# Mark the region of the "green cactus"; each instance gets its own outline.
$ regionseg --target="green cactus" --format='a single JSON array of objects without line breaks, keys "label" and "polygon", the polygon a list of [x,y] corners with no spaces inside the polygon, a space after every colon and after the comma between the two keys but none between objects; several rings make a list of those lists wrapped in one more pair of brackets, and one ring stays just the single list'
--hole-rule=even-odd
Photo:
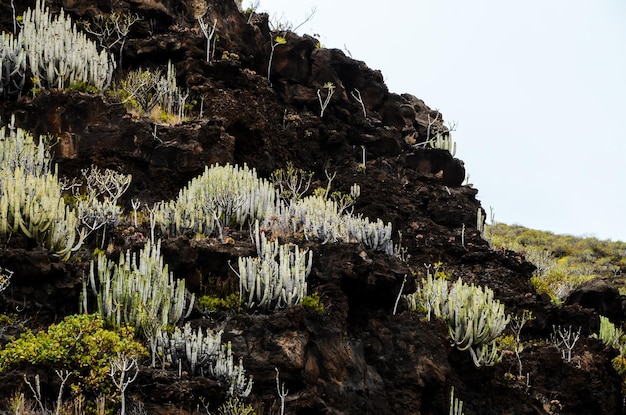
[{"label": "green cactus", "polygon": [[598,335],[596,335],[604,344],[617,350],[618,350],[622,356],[626,347],[626,337],[622,329],[614,325],[607,317],[600,315],[600,326]]},{"label": "green cactus", "polygon": [[28,8],[24,14],[22,32],[24,48],[26,52],[29,69],[40,84],[43,80],[48,87],[63,89],[67,86],[84,82],[94,86],[99,90],[107,89],[116,63],[105,50],[98,52],[95,42],[91,41],[84,33],[78,31],[73,23],[63,10],[57,16],[52,16],[42,0],[37,0],[34,9]]},{"label": "green cactus", "polygon": [[434,139],[429,140],[428,142],[431,148],[437,149],[441,149],[446,150],[454,157],[456,153],[456,142],[451,140],[450,133],[446,134],[448,135],[437,134]]},{"label": "green cactus", "polygon": [[19,95],[25,83],[26,77],[26,54],[23,47],[22,37],[20,36],[16,39],[12,33],[5,34],[3,31],[0,35],[0,96],[8,97],[12,96]]},{"label": "green cactus", "polygon": [[311,271],[312,261],[312,252],[306,249],[302,250],[293,244],[282,245],[276,240],[270,241],[266,238],[264,233],[259,231],[258,221],[253,233],[257,249],[257,257],[239,257],[238,262],[238,271],[234,271],[239,276],[240,286],[240,298],[247,297],[247,304],[249,308],[256,307],[270,309],[280,308],[296,304],[307,294],[307,284],[306,280]]},{"label": "green cactus", "polygon": [[149,241],[137,255],[129,250],[121,254],[118,263],[108,260],[103,252],[99,252],[90,264],[89,284],[96,298],[98,311],[105,321],[114,326],[130,324],[141,332],[154,334],[158,329],[177,322],[190,313],[194,300],[193,294],[187,301],[184,279],[175,280],[161,256],[161,243]]},{"label": "green cactus", "polygon": [[200,328],[192,329],[189,323],[186,323],[182,330],[177,326],[170,336],[166,331],[162,331],[158,341],[162,353],[166,361],[172,364],[175,364],[180,361],[184,361],[189,370],[189,374],[198,374],[198,368],[202,372],[209,367],[211,363],[216,361],[217,357],[221,350],[221,338],[223,331],[216,331],[208,330],[205,332]]},{"label": "green cactus", "polygon": [[423,281],[417,292],[406,296],[409,308],[414,311],[419,310],[420,306],[425,308],[429,317],[431,313],[447,322],[451,341],[454,346],[461,350],[470,349],[475,362],[482,365],[491,364],[498,360],[497,349],[494,341],[502,332],[508,323],[510,318],[504,311],[504,305],[494,298],[494,292],[487,287],[482,287],[466,284],[460,278],[450,286],[445,279],[433,277],[430,273]]}]

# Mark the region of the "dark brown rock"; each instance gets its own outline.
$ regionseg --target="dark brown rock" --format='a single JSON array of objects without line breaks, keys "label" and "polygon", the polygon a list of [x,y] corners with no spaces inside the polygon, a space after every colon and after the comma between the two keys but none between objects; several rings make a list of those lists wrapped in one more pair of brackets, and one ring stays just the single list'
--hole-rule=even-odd
[{"label": "dark brown rock", "polygon": [[[206,40],[194,21],[192,1],[100,1],[70,0],[49,2],[54,11],[64,5],[73,16],[87,19],[112,9],[139,13],[144,19],[131,31],[124,50],[124,69],[175,64],[179,85],[189,88],[193,101],[203,99],[202,118],[197,104],[188,110],[189,120],[176,125],[157,124],[146,117],[134,117],[107,95],[46,89],[33,98],[28,93],[18,100],[0,100],[0,117],[4,122],[15,113],[17,125],[36,134],[54,133],[61,140],[54,151],[61,176],[76,177],[92,164],[133,175],[133,183],[121,202],[129,213],[131,197],[147,204],[175,198],[179,190],[211,163],[249,164],[264,178],[290,161],[299,168],[315,172],[313,187],[326,187],[326,174],[335,175],[331,189],[347,193],[354,182],[362,188],[353,213],[393,224],[394,242],[406,250],[405,261],[348,243],[323,245],[291,236],[276,235],[312,249],[314,256],[308,290],[319,293],[325,310],[320,313],[297,306],[273,312],[225,312],[205,316],[196,308],[189,319],[194,327],[224,329],[224,336],[256,382],[249,400],[266,413],[277,412],[275,367],[289,392],[286,412],[296,414],[448,414],[450,388],[466,403],[465,414],[549,414],[551,400],[558,400],[561,414],[622,414],[621,380],[611,368],[612,353],[588,336],[596,329],[597,313],[619,314],[613,287],[585,287],[570,296],[572,305],[557,307],[535,292],[529,281],[535,268],[515,252],[491,250],[476,228],[477,190],[462,184],[465,176],[464,164],[446,151],[419,145],[438,132],[446,132],[441,115],[410,94],[390,94],[380,73],[334,49],[317,48],[315,39],[286,32],[287,43],[276,48],[269,81],[267,75],[272,36],[264,13],[248,23],[232,1],[211,2],[209,18],[218,20],[214,61],[205,62]],[[507,380],[506,372],[516,372],[517,361],[510,354],[492,368],[475,368],[469,354],[450,347],[446,324],[407,311],[405,301],[399,301],[398,314],[391,315],[400,291],[411,293],[426,274],[425,265],[437,263],[453,278],[490,287],[511,312],[530,309],[535,316],[522,333],[527,347],[522,353],[523,373],[530,373],[530,384]],[[10,287],[0,296],[0,312],[9,313],[18,305],[36,326],[43,326],[77,311],[83,279],[100,238],[91,238],[72,262],[62,263],[25,238],[15,235],[0,242],[0,265],[16,271]],[[222,291],[237,290],[237,280],[228,262],[256,252],[246,229],[227,229],[229,242],[189,235],[163,240],[164,261],[197,297],[218,286]],[[212,412],[226,399],[224,386],[203,377],[144,367],[128,393],[154,414],[194,414],[204,398],[211,403]],[[108,230],[104,246],[113,259],[126,249],[138,249],[151,231],[145,221],[134,228],[127,217],[121,227]],[[582,338],[574,349],[575,362],[564,362],[559,351],[545,342],[554,325],[581,327]],[[1,374],[0,400],[23,387],[19,372]],[[317,94],[327,81],[337,88],[322,119]],[[12,30],[10,1],[0,0],[0,29]],[[351,93],[360,91],[367,116]]]}]

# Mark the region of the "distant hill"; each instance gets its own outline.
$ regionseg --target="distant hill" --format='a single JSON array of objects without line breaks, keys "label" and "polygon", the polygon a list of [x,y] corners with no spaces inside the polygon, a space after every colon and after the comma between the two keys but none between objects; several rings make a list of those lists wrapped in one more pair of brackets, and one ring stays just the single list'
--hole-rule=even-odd
[{"label": "distant hill", "polygon": [[494,248],[505,249],[523,253],[527,259],[538,268],[532,280],[533,284],[538,291],[548,293],[554,301],[558,303],[566,297],[571,290],[584,281],[597,277],[605,277],[610,279],[619,289],[622,294],[626,294],[626,242],[616,241],[600,240],[594,237],[578,237],[570,235],[561,235],[550,232],[531,229],[518,225],[509,225],[501,223],[486,226],[486,238]]}]

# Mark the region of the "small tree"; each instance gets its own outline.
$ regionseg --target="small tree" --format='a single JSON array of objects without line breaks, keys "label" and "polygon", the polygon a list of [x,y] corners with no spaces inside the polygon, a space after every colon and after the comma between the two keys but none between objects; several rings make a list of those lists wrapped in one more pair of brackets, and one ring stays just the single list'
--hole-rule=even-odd
[{"label": "small tree", "polygon": [[99,15],[95,17],[93,22],[84,21],[83,26],[84,30],[94,35],[98,40],[100,46],[110,52],[115,46],[119,45],[119,56],[118,67],[122,69],[122,63],[123,49],[131,26],[142,19],[138,14],[132,13],[124,13],[114,12],[108,15]]},{"label": "small tree", "polygon": [[199,26],[207,41],[206,52],[206,62],[210,62],[211,54],[211,42],[215,34],[216,30],[217,23],[217,19],[214,18],[213,25],[209,27],[209,23],[204,21],[202,16],[198,16],[197,21],[198,19]]},{"label": "small tree", "polygon": [[121,408],[120,415],[126,415],[125,395],[125,391],[130,383],[132,383],[137,377],[139,370],[136,356],[128,356],[119,352],[116,356],[110,359],[110,370],[109,374],[114,384],[120,392]]},{"label": "small tree", "polygon": [[324,84],[322,88],[327,90],[326,95],[326,97],[323,101],[321,95],[321,90],[319,89],[318,88],[317,93],[319,101],[321,107],[320,118],[324,116],[324,114],[325,110],[330,102],[331,98],[335,91],[335,86],[332,82],[328,82]]}]

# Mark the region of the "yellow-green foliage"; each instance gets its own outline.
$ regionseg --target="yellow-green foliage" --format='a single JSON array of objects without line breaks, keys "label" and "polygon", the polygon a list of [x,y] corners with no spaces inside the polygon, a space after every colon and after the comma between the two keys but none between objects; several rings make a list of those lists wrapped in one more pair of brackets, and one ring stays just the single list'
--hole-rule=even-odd
[{"label": "yellow-green foliage", "polygon": [[612,364],[617,373],[621,376],[622,380],[622,392],[626,394],[626,357],[622,355],[619,355],[612,360]]},{"label": "yellow-green foliage", "polygon": [[522,253],[528,261],[538,267],[532,281],[538,292],[545,292],[557,303],[566,298],[570,291],[583,282],[596,277],[602,277],[611,278],[614,283],[619,286],[624,286],[623,272],[626,268],[626,258],[623,254],[626,250],[626,242],[603,241],[592,237],[577,237],[569,235],[560,235],[549,232],[530,229],[515,225],[496,224],[487,227],[487,237],[495,248],[507,249]]},{"label": "yellow-green foliage", "polygon": [[223,404],[218,408],[218,415],[254,415],[256,410],[250,405],[246,405],[242,400],[237,397],[231,397]]},{"label": "yellow-green foliage", "polygon": [[301,299],[300,303],[305,309],[313,311],[319,313],[323,313],[325,309],[322,303],[320,298],[319,293],[315,292],[310,295],[305,296]]},{"label": "yellow-green foliage", "polygon": [[198,303],[199,308],[205,312],[214,312],[220,310],[226,310],[241,311],[245,303],[240,299],[239,294],[232,293],[225,297],[225,298],[208,295],[203,296],[199,298]]},{"label": "yellow-green foliage", "polygon": [[5,371],[19,364],[28,363],[36,366],[60,370],[68,370],[72,373],[71,381],[83,388],[83,392],[92,394],[111,393],[115,390],[109,376],[109,360],[121,353],[128,357],[139,357],[147,354],[145,347],[134,339],[134,330],[129,327],[122,327],[115,331],[105,329],[101,318],[95,315],[72,315],[55,325],[49,326],[47,330],[35,333],[28,331],[8,344],[0,353],[0,371]]}]

